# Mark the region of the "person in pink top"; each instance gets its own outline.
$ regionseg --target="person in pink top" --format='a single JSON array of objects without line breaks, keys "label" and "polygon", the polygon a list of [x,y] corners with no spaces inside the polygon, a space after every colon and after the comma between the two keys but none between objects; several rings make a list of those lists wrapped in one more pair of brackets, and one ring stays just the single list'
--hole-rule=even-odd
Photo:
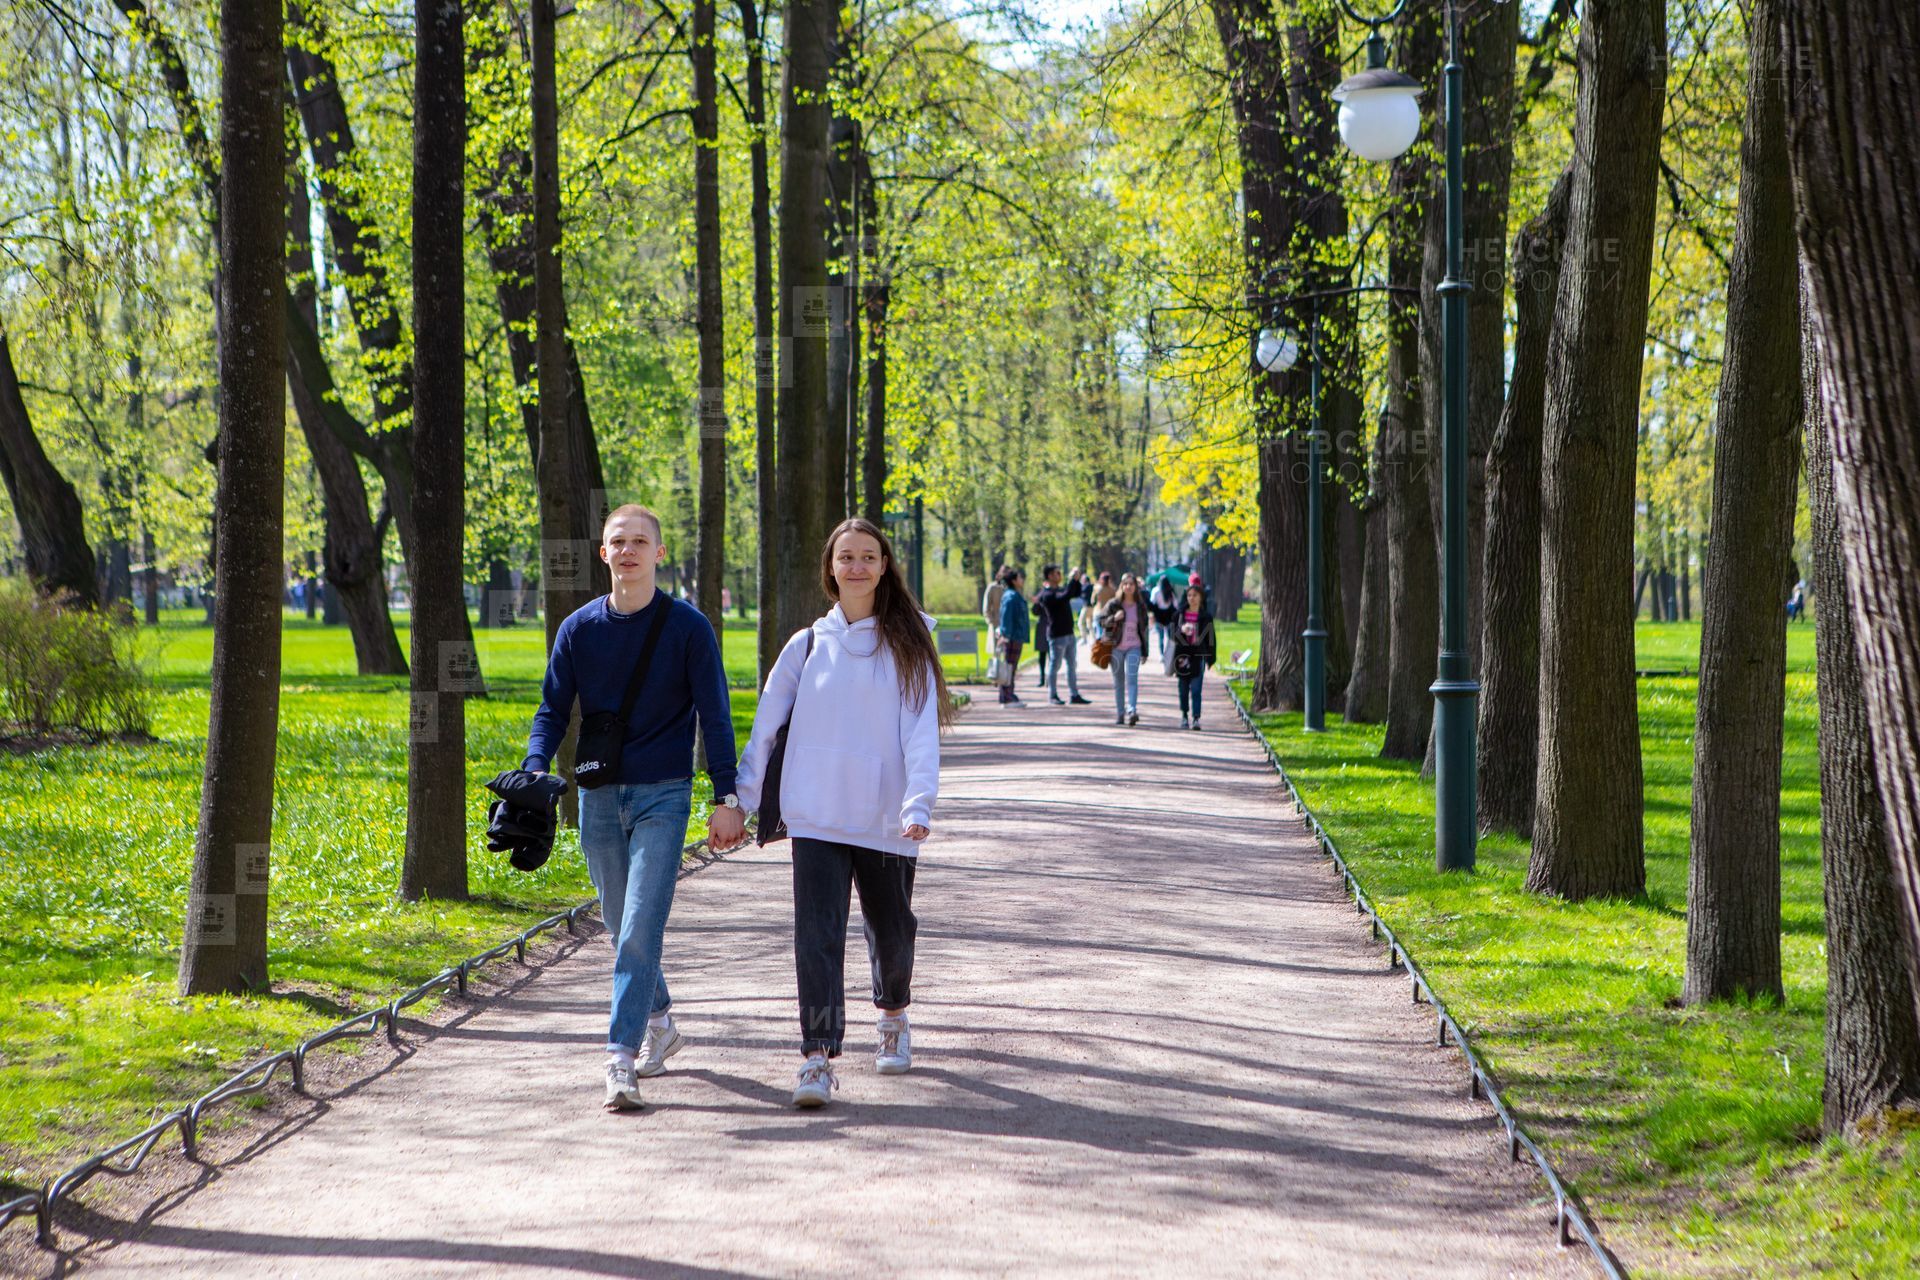
[{"label": "person in pink top", "polygon": [[1110,667],[1113,673],[1116,705],[1116,724],[1137,725],[1139,668],[1146,651],[1151,614],[1138,578],[1131,572],[1123,574],[1115,595],[1101,607],[1097,621],[1104,639],[1113,646]]}]

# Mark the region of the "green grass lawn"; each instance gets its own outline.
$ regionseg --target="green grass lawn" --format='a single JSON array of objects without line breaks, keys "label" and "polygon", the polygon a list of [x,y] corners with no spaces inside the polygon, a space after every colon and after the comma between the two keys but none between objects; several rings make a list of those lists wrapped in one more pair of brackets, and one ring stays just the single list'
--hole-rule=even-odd
[{"label": "green grass lawn", "polygon": [[[1350,726],[1330,715],[1325,735],[1305,735],[1298,714],[1259,717],[1300,790],[1499,1078],[1516,1109],[1597,1214],[1602,1234],[1636,1276],[1909,1276],[1920,1273],[1920,1154],[1899,1136],[1854,1146],[1819,1139],[1825,975],[1812,627],[1790,628],[1782,808],[1784,1007],[1681,1008],[1695,678],[1644,678],[1639,684],[1646,804],[1647,893],[1643,901],[1570,904],[1524,893],[1527,844],[1510,836],[1483,839],[1476,875],[1440,876],[1432,867],[1432,788],[1412,765],[1378,759],[1379,726]],[[1699,625],[1641,622],[1636,635],[1642,667],[1697,669]],[[1258,646],[1256,621],[1221,626],[1220,650]]]}]

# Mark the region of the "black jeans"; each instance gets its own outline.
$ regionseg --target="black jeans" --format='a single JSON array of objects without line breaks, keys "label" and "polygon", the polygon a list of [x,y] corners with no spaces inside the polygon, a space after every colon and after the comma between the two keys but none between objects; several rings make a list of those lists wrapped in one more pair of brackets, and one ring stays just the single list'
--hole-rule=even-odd
[{"label": "black jeans", "polygon": [[873,1001],[877,1008],[898,1009],[908,1007],[917,921],[910,907],[916,859],[845,844],[795,836],[792,850],[795,915],[795,951],[803,1053],[825,1052],[829,1057],[840,1055],[845,1028],[844,954],[850,910],[850,887],[858,885],[872,972]]}]

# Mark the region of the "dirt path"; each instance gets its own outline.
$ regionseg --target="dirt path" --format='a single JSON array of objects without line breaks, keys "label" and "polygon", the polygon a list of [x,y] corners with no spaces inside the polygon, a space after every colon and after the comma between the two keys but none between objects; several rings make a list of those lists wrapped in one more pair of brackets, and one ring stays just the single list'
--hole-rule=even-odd
[{"label": "dirt path", "polygon": [[[1214,684],[1204,733],[1179,732],[1171,680],[1144,674],[1142,726],[1113,728],[1108,677],[1085,681],[1092,708],[975,706],[947,745],[940,807],[915,894],[921,922],[912,1075],[876,1077],[862,1000],[834,1105],[814,1114],[789,1109],[795,1026],[787,864],[780,854],[746,853],[682,883],[666,947],[680,1023],[693,1040],[667,1076],[645,1083],[646,1113],[615,1117],[600,1110],[600,1056],[609,965],[604,943],[588,945],[488,1011],[425,1042],[411,1060],[331,1104],[326,1115],[223,1166],[194,1193],[166,1196],[123,1218],[92,1214],[94,1233],[133,1239],[85,1247],[73,1262],[99,1276],[1245,1276],[1352,1277],[1593,1275],[1583,1256],[1557,1250],[1537,1185],[1511,1164],[1488,1112],[1464,1098],[1464,1077],[1302,837],[1263,758]],[[856,932],[849,945],[851,987],[865,987],[864,947]]]}]

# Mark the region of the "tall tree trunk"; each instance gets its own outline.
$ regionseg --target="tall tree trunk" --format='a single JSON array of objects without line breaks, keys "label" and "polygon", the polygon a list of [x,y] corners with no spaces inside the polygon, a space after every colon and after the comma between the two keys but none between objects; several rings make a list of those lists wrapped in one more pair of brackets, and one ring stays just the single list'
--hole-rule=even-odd
[{"label": "tall tree trunk", "polygon": [[[547,650],[551,652],[561,622],[596,597],[593,570],[600,531],[579,489],[580,466],[568,413],[570,391],[565,331],[566,315],[561,256],[559,152],[557,115],[555,0],[534,0],[529,9],[530,53],[533,295],[539,431],[536,472],[541,534],[541,592]],[[562,775],[571,771],[581,715],[577,704],[569,710],[569,726],[550,768]],[[577,821],[577,792],[569,790],[561,812],[567,822]]]},{"label": "tall tree trunk", "polygon": [[717,80],[715,70],[715,0],[694,0],[691,51],[694,92],[695,241],[699,380],[699,443],[700,461],[697,566],[698,605],[711,624],[717,640],[724,642],[725,620],[723,602],[726,541],[726,454],[725,361],[721,245]]},{"label": "tall tree trunk", "polygon": [[158,591],[157,553],[151,528],[142,528],[142,559],[144,567],[142,571],[145,621],[147,625],[157,626],[160,622]]},{"label": "tall tree trunk", "polygon": [[1828,984],[1826,1003],[1823,1128],[1836,1135],[1888,1108],[1920,1106],[1920,1030],[1885,822],[1848,594],[1846,557],[1839,522],[1832,461],[1831,412],[1816,359],[1806,361],[1807,404],[1806,465],[1812,541],[1812,584],[1818,615],[1815,635],[1819,714],[1821,830]]},{"label": "tall tree trunk", "polygon": [[1800,363],[1801,331],[1791,182],[1786,163],[1782,86],[1774,59],[1776,0],[1758,0],[1749,12],[1749,71],[1723,363],[1717,403],[1708,573],[1716,587],[1706,604],[1701,643],[1692,793],[1687,962],[1683,997],[1689,1005],[1747,996],[1783,1002],[1780,933],[1780,802],[1785,666],[1785,613],[1780,588],[1792,550],[1804,401]]},{"label": "tall tree trunk", "polygon": [[749,151],[755,349],[757,584],[756,594],[758,674],[764,683],[786,637],[778,628],[777,557],[777,380],[786,362],[777,339],[773,297],[772,221],[764,75],[763,35],[756,0],[738,0],[746,58],[746,114],[751,136]]},{"label": "tall tree trunk", "polygon": [[1516,316],[1512,379],[1487,461],[1482,630],[1477,777],[1479,817],[1482,831],[1509,830],[1529,839],[1533,831],[1539,715],[1541,458],[1548,348],[1560,279],[1573,172],[1569,167],[1556,181],[1541,212],[1517,234],[1509,257]]},{"label": "tall tree trunk", "polygon": [[1380,495],[1386,463],[1383,431],[1375,431],[1372,453],[1370,493],[1361,508],[1363,546],[1362,583],[1352,674],[1345,689],[1343,718],[1349,723],[1378,723],[1384,719],[1387,709],[1390,653],[1387,518]]},{"label": "tall tree trunk", "polygon": [[278,723],[284,499],[285,313],[281,9],[278,0],[223,0],[221,8],[221,84],[218,335],[219,368],[215,617],[208,740],[178,984],[186,995],[263,991],[268,980],[267,911]]},{"label": "tall tree trunk", "polygon": [[1910,976],[1920,975],[1920,713],[1920,451],[1920,296],[1912,288],[1920,267],[1920,128],[1920,11],[1905,0],[1782,0],[1784,65],[1789,72],[1788,129],[1800,245],[1811,284],[1811,319],[1833,447],[1833,482],[1845,552],[1847,585],[1896,893],[1900,902]]},{"label": "tall tree trunk", "polygon": [[415,0],[413,195],[413,448],[418,544],[409,569],[413,594],[411,682],[414,729],[410,737],[406,847],[399,892],[406,899],[467,897],[465,696],[478,669],[463,594],[465,507],[464,221],[466,102],[463,9],[440,0]]},{"label": "tall tree trunk", "polygon": [[1643,793],[1632,621],[1622,605],[1631,589],[1636,445],[1667,57],[1665,0],[1616,0],[1589,6],[1581,19],[1572,187],[1563,275],[1549,350],[1547,411],[1543,430],[1541,702],[1536,822],[1527,888],[1575,899],[1639,894],[1644,888]]},{"label": "tall tree trunk", "polygon": [[868,324],[865,437],[861,454],[863,474],[863,503],[861,515],[878,525],[884,518],[888,474],[886,420],[887,326],[891,297],[890,283],[883,282],[865,286],[865,313]]},{"label": "tall tree trunk", "polygon": [[[326,425],[323,411],[297,370],[288,367],[288,387],[295,414],[321,486],[323,503],[323,566],[328,586],[348,622],[359,675],[404,675],[409,670],[388,610],[380,538],[370,517],[364,483],[355,456]],[[319,327],[309,234],[310,203],[296,154],[288,155],[288,213],[287,276],[295,309],[316,333]]]},{"label": "tall tree trunk", "polygon": [[[1389,598],[1389,665],[1386,722],[1380,753],[1384,758],[1417,761],[1425,756],[1434,715],[1431,686],[1438,673],[1439,579],[1429,491],[1434,482],[1433,449],[1422,401],[1426,393],[1418,378],[1418,305],[1395,295],[1388,312],[1387,407],[1379,428],[1385,439],[1386,468],[1385,505]],[[1398,246],[1389,248],[1389,281],[1411,283],[1418,271],[1417,246]]]},{"label": "tall tree trunk", "polygon": [[[854,305],[855,282],[851,268],[858,257],[857,241],[860,206],[869,199],[859,161],[863,151],[861,122],[856,116],[836,112],[829,127],[827,182],[831,212],[826,229],[828,258],[835,264],[829,274],[831,328],[827,348],[826,417],[826,476],[829,525],[854,512],[847,498],[853,456],[849,447],[851,429],[857,417],[855,387],[859,379],[859,318]],[[842,103],[857,94],[862,35],[853,9],[843,9],[831,75]],[[842,109],[859,110],[856,103]]]},{"label": "tall tree trunk", "polygon": [[[494,276],[496,302],[502,318],[510,366],[521,401],[522,423],[535,476],[539,470],[541,411],[535,277],[536,273],[535,230],[530,149],[512,141],[504,143],[475,195],[480,228]],[[564,263],[557,262],[558,330],[561,335],[566,384],[565,405],[569,482],[577,505],[586,513],[580,524],[586,538],[596,538],[608,508],[606,486],[577,347],[571,334],[564,288]],[[469,67],[479,70],[479,82],[489,90],[486,108],[511,113],[518,105],[507,97],[514,85],[511,77],[487,74],[487,65],[506,55],[504,36],[498,28],[483,25],[475,30],[480,40],[469,49]],[[583,559],[588,580],[582,589],[588,599],[610,591],[609,569],[591,552]]]},{"label": "tall tree trunk", "polygon": [[74,486],[63,476],[41,446],[22,395],[6,334],[0,331],[0,479],[4,480],[20,531],[28,576],[43,593],[66,593],[90,608],[100,602],[93,552],[86,541],[81,504]]},{"label": "tall tree trunk", "polygon": [[842,477],[828,468],[828,435],[837,425],[828,420],[827,334],[830,312],[827,272],[829,201],[827,170],[831,106],[827,90],[840,10],[829,0],[794,0],[785,21],[785,85],[779,242],[780,282],[787,319],[790,373],[782,369],[778,400],[776,562],[776,636],[788,636],[813,622],[824,600],[817,580],[817,561],[843,490]]},{"label": "tall tree trunk", "polygon": [[[1254,315],[1267,316],[1274,311],[1275,282],[1284,279],[1296,213],[1290,173],[1285,38],[1267,5],[1257,0],[1212,0],[1211,8],[1227,64],[1241,166],[1242,244],[1248,306]],[[1295,475],[1295,440],[1287,436],[1288,381],[1305,386],[1304,374],[1270,374],[1256,366],[1248,353],[1258,474],[1259,547],[1262,563],[1261,653],[1253,687],[1253,705],[1260,710],[1300,708],[1303,685],[1301,632],[1305,623],[1305,569],[1306,489],[1303,475]]]}]

